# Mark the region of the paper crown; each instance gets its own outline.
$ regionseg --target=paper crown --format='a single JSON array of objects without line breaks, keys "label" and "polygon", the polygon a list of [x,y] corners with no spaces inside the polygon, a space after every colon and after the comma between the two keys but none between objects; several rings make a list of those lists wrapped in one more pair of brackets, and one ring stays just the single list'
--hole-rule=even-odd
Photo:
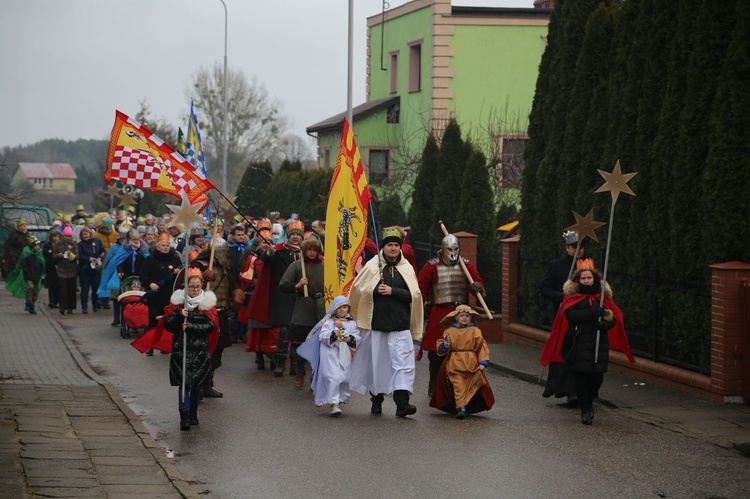
[{"label": "paper crown", "polygon": [[389,243],[394,242],[398,243],[400,246],[402,243],[402,233],[400,227],[396,226],[392,226],[384,229],[383,232],[383,237],[381,242],[381,246],[384,246]]},{"label": "paper crown", "polygon": [[79,204],[75,206],[75,210],[78,211],[82,211],[84,210],[84,206],[83,204]]},{"label": "paper crown", "polygon": [[287,229],[287,233],[290,235],[294,233],[304,236],[304,223],[299,220],[293,220],[288,224]]},{"label": "paper crown", "polygon": [[171,240],[169,234],[165,233],[160,233],[157,239],[159,243],[160,242],[171,242]]},{"label": "paper crown", "polygon": [[266,230],[271,231],[272,227],[270,220],[266,219],[255,222],[255,227],[258,232],[262,230]]},{"label": "paper crown", "polygon": [[595,267],[593,259],[589,258],[587,259],[579,259],[576,263],[576,270],[593,270],[596,268]]},{"label": "paper crown", "polygon": [[193,277],[197,277],[202,278],[202,273],[200,269],[190,267],[192,268],[188,268],[188,279],[192,278]]},{"label": "paper crown", "polygon": [[33,235],[27,238],[28,245],[33,246],[37,244],[41,244],[39,240],[36,236]]},{"label": "paper crown", "polygon": [[103,218],[101,223],[100,227],[107,229],[108,229],[112,227],[112,219],[111,219],[107,217],[105,218]]},{"label": "paper crown", "polygon": [[15,226],[18,227],[28,224],[24,218],[18,218],[16,221]]},{"label": "paper crown", "polygon": [[245,222],[244,221],[244,217],[238,214],[234,216],[234,220],[239,223]]},{"label": "paper crown", "polygon": [[578,232],[576,231],[572,231],[568,230],[570,231],[565,231],[562,235],[565,241],[566,246],[567,245],[574,245],[578,243]]}]

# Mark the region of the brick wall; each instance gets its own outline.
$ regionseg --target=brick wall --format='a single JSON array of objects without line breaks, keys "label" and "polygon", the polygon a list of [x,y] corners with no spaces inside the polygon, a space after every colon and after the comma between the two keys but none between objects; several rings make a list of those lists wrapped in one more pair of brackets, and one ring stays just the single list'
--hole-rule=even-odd
[{"label": "brick wall", "polygon": [[[711,266],[712,276],[711,342],[711,377],[683,369],[637,357],[636,364],[630,364],[620,352],[613,352],[610,361],[611,368],[640,378],[718,401],[740,403],[750,402],[750,310],[750,264],[739,262],[729,262]],[[501,241],[503,259],[502,266],[502,320],[500,324],[501,331],[487,338],[487,342],[506,343],[520,343],[541,348],[548,337],[548,332],[517,323],[518,247],[520,238],[516,237]]]},{"label": "brick wall", "polygon": [[748,382],[746,375],[745,365],[748,361],[746,349],[746,342],[748,334],[748,326],[745,320],[745,312],[747,304],[743,302],[742,286],[746,284],[750,275],[750,264],[735,261],[710,266],[712,274],[711,289],[712,302],[711,311],[711,375],[712,381],[711,390],[728,401],[738,401],[744,399]]}]

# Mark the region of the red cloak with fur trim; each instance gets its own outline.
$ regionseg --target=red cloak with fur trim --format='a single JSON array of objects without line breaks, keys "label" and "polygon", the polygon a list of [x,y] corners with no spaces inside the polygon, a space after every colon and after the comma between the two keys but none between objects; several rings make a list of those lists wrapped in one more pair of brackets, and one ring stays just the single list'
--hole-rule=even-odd
[{"label": "red cloak with fur trim", "polygon": [[[591,295],[580,293],[565,296],[555,318],[550,335],[542,351],[540,362],[543,366],[547,366],[550,362],[565,363],[559,354],[569,325],[565,312],[569,308],[584,299],[593,298],[596,302],[600,301],[600,294]],[[631,352],[624,327],[624,321],[622,311],[611,298],[605,295],[604,308],[612,310],[615,321],[615,325],[608,331],[609,349],[623,352],[631,363],[636,363]]]},{"label": "red cloak with fur trim", "polygon": [[[131,342],[132,346],[142,353],[150,349],[157,349],[163,352],[170,353],[172,350],[173,334],[165,329],[165,324],[166,320],[174,311],[183,307],[184,301],[175,302],[175,295],[183,290],[178,290],[172,294],[169,305],[164,308],[164,312],[161,318],[155,327],[145,332],[143,335]],[[219,320],[215,305],[207,309],[201,309],[199,304],[198,310],[206,315],[214,323],[214,328],[208,337],[209,347],[209,354],[213,355],[215,349],[218,343],[219,335]],[[209,290],[207,293],[213,293]],[[214,305],[216,300],[214,297]]]}]

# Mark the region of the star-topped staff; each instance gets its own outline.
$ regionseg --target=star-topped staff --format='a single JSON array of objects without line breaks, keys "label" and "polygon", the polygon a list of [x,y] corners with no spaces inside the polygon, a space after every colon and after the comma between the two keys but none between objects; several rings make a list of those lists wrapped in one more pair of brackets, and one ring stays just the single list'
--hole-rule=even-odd
[{"label": "star-topped staff", "polygon": [[[599,169],[598,171],[606,181],[595,193],[609,191],[612,196],[611,208],[604,268],[601,285],[600,306],[603,307],[604,301],[609,258],[611,245],[614,210],[620,192],[635,196],[635,194],[627,184],[638,172],[626,174],[622,173],[619,160],[618,160],[612,173],[608,173]],[[598,361],[598,351],[600,337],[600,333],[597,329],[595,356],[595,362]]]},{"label": "star-topped staff", "polygon": [[125,193],[118,194],[118,197],[120,197],[120,201],[119,206],[124,206],[127,211],[128,206],[129,207],[135,203],[135,199],[133,195],[133,194],[125,192]]},{"label": "star-topped staff", "polygon": [[181,205],[175,205],[165,204],[165,206],[171,210],[176,216],[176,217],[171,224],[183,223],[188,231],[193,224],[200,224],[204,222],[204,220],[198,212],[202,207],[200,203],[195,204],[191,204],[187,197],[183,192],[182,197],[182,201]]},{"label": "star-topped staff", "polygon": [[114,198],[117,197],[119,198],[122,194],[120,192],[120,188],[116,186],[118,185],[114,182],[108,185],[106,190],[108,193],[110,197],[110,210],[113,208]]},{"label": "star-topped staff", "polygon": [[577,223],[567,228],[566,231],[575,231],[578,235],[578,239],[576,248],[571,267],[569,271],[568,280],[569,280],[573,273],[581,245],[585,237],[589,237],[598,243],[598,239],[595,232],[596,229],[606,224],[603,222],[594,221],[593,218],[593,207],[587,214],[586,216],[582,216],[575,211],[572,212]]}]

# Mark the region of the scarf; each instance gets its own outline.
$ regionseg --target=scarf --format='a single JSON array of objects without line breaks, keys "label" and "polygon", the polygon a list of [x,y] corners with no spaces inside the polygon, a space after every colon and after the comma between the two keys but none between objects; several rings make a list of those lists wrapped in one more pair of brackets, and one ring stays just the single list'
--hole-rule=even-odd
[{"label": "scarf", "polygon": [[205,291],[201,290],[200,294],[195,297],[190,297],[185,289],[185,308],[189,311],[193,311],[201,302],[205,296]]}]

